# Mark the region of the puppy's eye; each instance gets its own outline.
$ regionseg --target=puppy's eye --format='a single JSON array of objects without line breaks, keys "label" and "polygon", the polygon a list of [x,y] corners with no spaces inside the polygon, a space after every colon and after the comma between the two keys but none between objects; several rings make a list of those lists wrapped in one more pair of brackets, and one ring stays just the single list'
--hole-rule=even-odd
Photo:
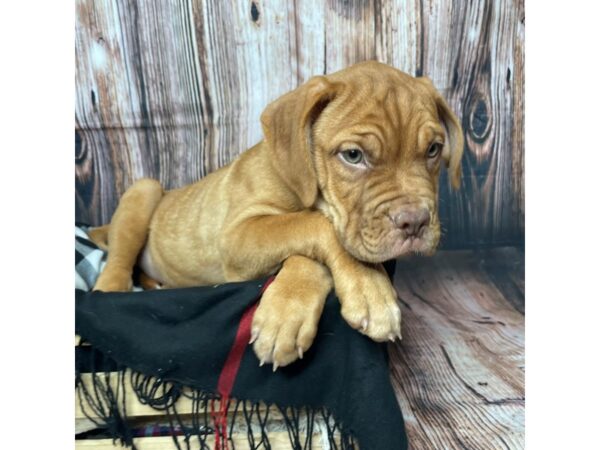
[{"label": "puppy's eye", "polygon": [[357,165],[364,161],[364,156],[362,151],[358,149],[349,149],[351,150],[342,151],[341,154],[344,160],[349,163],[355,165]]},{"label": "puppy's eye", "polygon": [[433,143],[429,148],[427,152],[427,157],[431,159],[437,157],[440,152],[442,148],[442,144],[438,143]]}]

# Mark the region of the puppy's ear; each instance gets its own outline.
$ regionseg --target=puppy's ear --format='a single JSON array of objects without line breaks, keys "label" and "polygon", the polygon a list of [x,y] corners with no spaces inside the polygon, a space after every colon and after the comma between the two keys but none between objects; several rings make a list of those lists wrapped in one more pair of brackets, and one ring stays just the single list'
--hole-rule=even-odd
[{"label": "puppy's ear", "polygon": [[461,184],[461,160],[464,148],[464,140],[462,127],[458,119],[449,107],[441,95],[438,94],[436,102],[438,106],[438,111],[446,129],[449,138],[444,147],[442,154],[446,161],[450,174],[450,178],[451,184],[454,189],[459,189]]},{"label": "puppy's ear", "polygon": [[459,189],[461,184],[461,162],[464,146],[464,140],[462,127],[458,119],[439,92],[435,88],[432,83],[427,77],[420,78],[432,93],[436,104],[439,116],[446,130],[448,139],[442,152],[442,156],[446,162],[449,172],[451,184],[454,189]]},{"label": "puppy's ear", "polygon": [[283,181],[298,197],[304,207],[308,208],[316,202],[318,190],[317,179],[312,156],[312,126],[325,107],[335,96],[335,85],[322,76],[315,76],[303,85],[277,99],[268,105],[261,116],[261,121],[266,143],[273,153],[273,165]]}]

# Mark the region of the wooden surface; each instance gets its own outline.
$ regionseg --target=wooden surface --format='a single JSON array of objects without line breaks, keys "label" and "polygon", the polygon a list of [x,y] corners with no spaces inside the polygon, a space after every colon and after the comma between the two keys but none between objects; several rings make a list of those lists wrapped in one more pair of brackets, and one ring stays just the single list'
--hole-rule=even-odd
[{"label": "wooden surface", "polygon": [[[134,438],[133,440],[138,450],[155,450],[176,449],[172,437],[152,437]],[[91,439],[87,440],[77,440],[75,443],[75,450],[113,450],[116,448],[123,448],[117,443],[113,443],[112,439]],[[272,450],[295,450],[290,443],[289,435],[285,430],[280,432],[273,432],[269,434],[269,438]],[[233,435],[232,439],[235,450],[248,450],[252,448],[249,445],[247,436],[241,433],[238,435]],[[313,441],[313,450],[330,449],[330,445],[324,445],[319,438],[320,436],[315,434]],[[207,448],[211,449],[216,448],[214,439],[211,435],[207,440]],[[176,437],[181,448],[185,450],[185,436]],[[192,438],[190,441],[190,448],[200,448],[197,439]]]},{"label": "wooden surface", "polygon": [[330,73],[362,60],[377,59],[414,75],[428,75],[463,120],[467,149],[463,167],[463,190],[454,194],[442,182],[440,214],[446,233],[442,243],[447,247],[488,246],[522,242],[524,225],[523,160],[523,111],[524,13],[523,0],[503,0],[474,2],[442,0],[328,0],[219,1],[215,0],[141,1],[76,0],[76,103],[75,107],[76,219],[93,224],[108,223],[120,196],[135,179],[145,176],[157,178],[169,189],[190,183],[232,160],[262,137],[258,117],[267,103],[316,74]]},{"label": "wooden surface", "polygon": [[514,248],[502,248],[483,252],[462,251],[442,252],[430,259],[416,259],[400,263],[396,270],[395,281],[403,306],[403,343],[389,346],[392,381],[405,418],[407,430],[413,450],[472,449],[492,450],[505,449],[515,450],[524,448],[524,253]]}]

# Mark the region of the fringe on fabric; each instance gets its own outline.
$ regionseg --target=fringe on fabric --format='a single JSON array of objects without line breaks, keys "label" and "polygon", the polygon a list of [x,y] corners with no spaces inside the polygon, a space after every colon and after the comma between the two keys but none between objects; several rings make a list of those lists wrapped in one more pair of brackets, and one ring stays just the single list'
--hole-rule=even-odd
[{"label": "fringe on fabric", "polygon": [[[318,448],[340,450],[353,450],[358,448],[355,441],[326,409],[297,408],[272,405],[269,409],[262,403],[254,401],[226,399],[214,393],[196,390],[176,383],[134,372],[116,363],[111,359],[90,347],[76,357],[76,395],[82,412],[93,424],[116,443],[136,449],[133,438],[139,436],[132,419],[128,417],[126,408],[127,384],[139,402],[163,413],[167,423],[163,428],[173,438],[174,448],[181,449],[224,450],[235,449],[234,437],[246,436],[250,449],[272,449],[269,437],[269,432],[286,430],[292,450],[311,450],[316,436],[319,440]],[[177,407],[177,401],[184,396],[191,401],[191,411],[180,412]],[[273,419],[273,411],[277,411],[281,416]],[[213,446],[208,445],[211,435]],[[77,438],[86,438],[85,433]]]}]

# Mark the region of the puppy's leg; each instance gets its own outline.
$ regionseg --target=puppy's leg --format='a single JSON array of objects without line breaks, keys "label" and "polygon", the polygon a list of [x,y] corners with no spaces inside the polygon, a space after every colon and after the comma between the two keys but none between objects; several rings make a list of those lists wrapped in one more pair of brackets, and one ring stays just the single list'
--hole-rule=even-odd
[{"label": "puppy's leg", "polygon": [[126,291],[131,289],[132,281],[131,282],[132,271],[138,256],[146,241],[151,217],[163,194],[159,181],[148,179],[141,179],[134,183],[124,194],[111,220],[108,232],[108,254],[106,266],[98,278],[93,290],[110,291]]},{"label": "puppy's leg", "polygon": [[92,228],[88,230],[88,235],[92,241],[101,249],[108,252],[108,234],[110,225],[105,225],[98,227]]},{"label": "puppy's leg", "polygon": [[336,291],[342,306],[342,315],[351,326],[377,341],[393,340],[396,336],[400,336],[400,322],[401,316],[396,293],[381,264],[368,264],[358,261],[348,253],[339,242],[332,224],[319,212],[306,210],[300,212],[270,216],[254,217],[232,227],[229,233],[225,233],[225,273],[229,280],[244,280],[251,279],[273,270],[291,255],[301,255],[323,263],[330,269]]},{"label": "puppy's leg", "polygon": [[152,278],[142,271],[139,275],[139,285],[145,290],[152,290],[159,289],[163,286],[158,281]]},{"label": "puppy's leg", "polygon": [[325,300],[332,287],[332,280],[328,270],[323,264],[303,256],[294,255],[286,259],[276,278],[264,293],[252,323],[252,338],[255,352],[262,364],[266,362],[273,363],[273,369],[287,365],[299,358],[309,349],[316,334],[318,324],[324,305]]}]

